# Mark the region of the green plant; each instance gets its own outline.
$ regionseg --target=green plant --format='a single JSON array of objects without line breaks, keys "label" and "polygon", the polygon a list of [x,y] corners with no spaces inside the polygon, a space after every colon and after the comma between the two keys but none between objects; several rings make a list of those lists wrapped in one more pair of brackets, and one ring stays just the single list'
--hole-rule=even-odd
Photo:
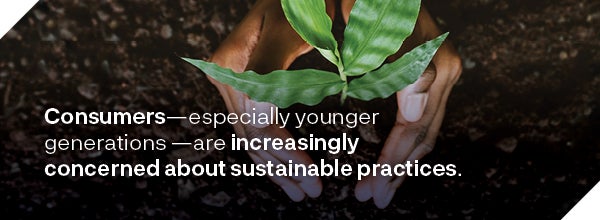
[{"label": "green plant", "polygon": [[[397,52],[404,41],[413,31],[420,8],[420,0],[357,0],[351,11],[347,27],[344,32],[344,41],[340,52],[338,45],[331,31],[333,23],[326,13],[324,0],[281,0],[283,10],[287,19],[296,32],[306,41],[315,48],[328,60],[337,66],[338,74],[314,69],[292,70],[278,70],[262,75],[249,71],[238,73],[206,61],[182,58],[218,81],[229,85],[246,94],[253,100],[272,103],[284,109],[295,103],[315,105],[321,102],[326,96],[342,93],[342,103],[347,96],[366,101],[376,98],[385,98],[414,82],[423,72],[448,34],[446,33],[413,49],[392,63],[381,65],[387,57]],[[348,77],[358,77],[351,80]]]}]

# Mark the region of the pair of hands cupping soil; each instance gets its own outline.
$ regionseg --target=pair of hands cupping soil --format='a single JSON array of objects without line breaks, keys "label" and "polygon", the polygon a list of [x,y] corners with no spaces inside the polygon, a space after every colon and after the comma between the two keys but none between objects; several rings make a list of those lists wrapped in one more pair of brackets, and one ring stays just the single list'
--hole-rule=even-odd
[{"label": "pair of hands cupping soil", "polygon": [[[443,119],[447,100],[453,86],[458,79],[462,70],[459,56],[451,45],[447,41],[439,48],[430,65],[416,82],[396,93],[398,108],[395,123],[383,147],[377,163],[382,164],[397,164],[422,158],[432,150]],[[241,22],[222,43],[212,56],[211,61],[237,72],[252,70],[262,73],[288,68],[295,59],[313,49],[292,28],[286,19],[279,0],[259,0]],[[372,199],[379,208],[387,207],[393,197],[396,190],[406,177],[372,176],[358,182],[355,191],[356,198],[361,201]],[[312,176],[306,177],[288,177],[270,176],[271,180],[280,186],[292,200],[297,201],[304,199],[306,195],[313,197],[319,196],[322,190],[322,184],[320,178]],[[400,50],[387,60],[395,60],[407,51],[424,42],[440,35],[440,31],[426,9],[421,9],[413,33],[405,42]],[[251,101],[247,96],[227,85],[211,79],[223,98],[229,112],[238,113],[271,108],[273,104]],[[258,150],[247,152],[255,163],[263,164],[269,161],[273,163],[286,163],[289,159],[296,163],[310,164],[314,161],[303,151]],[[235,132],[241,137],[252,138],[256,137],[291,138],[292,136],[287,130],[276,125],[248,125],[234,124]],[[341,0],[341,12],[346,23],[355,0]],[[336,13],[334,0],[326,0],[327,12],[332,19]]]}]

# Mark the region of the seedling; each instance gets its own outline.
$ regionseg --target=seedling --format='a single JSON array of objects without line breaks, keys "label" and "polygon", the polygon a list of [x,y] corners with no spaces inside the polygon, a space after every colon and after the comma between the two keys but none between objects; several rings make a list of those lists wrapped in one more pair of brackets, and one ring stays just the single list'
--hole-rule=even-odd
[{"label": "seedling", "polygon": [[231,70],[206,61],[182,58],[220,82],[227,84],[240,91],[245,93],[253,100],[272,103],[284,109],[295,103],[301,103],[307,105],[315,105],[321,102],[325,97],[341,93],[343,103],[347,96],[366,101],[376,98],[386,98],[415,81],[423,72],[448,34],[446,33],[413,49],[392,63],[381,65],[387,57],[397,52],[406,38],[412,33],[420,10],[420,0],[357,0],[350,13],[348,24],[344,32],[344,41],[340,51],[331,30],[332,22],[327,14],[324,0],[281,0],[283,10],[287,19],[295,31],[307,42],[314,47],[329,61],[337,66],[338,73],[313,69],[293,70],[278,70],[262,75],[250,70],[242,73],[236,73]]}]

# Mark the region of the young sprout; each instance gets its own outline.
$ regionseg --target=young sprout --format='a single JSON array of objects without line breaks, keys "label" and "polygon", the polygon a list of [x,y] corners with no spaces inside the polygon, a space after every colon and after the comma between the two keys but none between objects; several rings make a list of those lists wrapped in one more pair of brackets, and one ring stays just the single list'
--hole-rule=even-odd
[{"label": "young sprout", "polygon": [[[448,34],[446,33],[413,49],[392,63],[383,64],[386,58],[399,50],[405,40],[413,31],[420,8],[421,0],[357,0],[351,11],[340,52],[338,44],[331,31],[332,22],[327,13],[324,0],[281,0],[283,10],[288,21],[295,31],[309,44],[317,49],[324,58],[338,67],[338,73],[313,69],[293,70],[278,70],[262,75],[250,70],[242,73],[236,73],[231,70],[206,61],[182,58],[219,82],[227,84],[246,94],[255,101],[272,103],[281,108],[286,108],[295,103],[310,105],[319,104],[325,97],[341,93],[343,103],[347,96],[366,101],[376,98],[386,98],[415,81],[423,72]],[[355,77],[351,81],[348,77]]]}]

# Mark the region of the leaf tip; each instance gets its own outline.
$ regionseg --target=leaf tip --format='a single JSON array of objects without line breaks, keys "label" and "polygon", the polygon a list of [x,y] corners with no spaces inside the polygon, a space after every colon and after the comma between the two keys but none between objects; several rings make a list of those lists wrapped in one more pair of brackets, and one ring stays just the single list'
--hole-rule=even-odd
[{"label": "leaf tip", "polygon": [[438,38],[442,41],[443,41],[448,37],[450,32],[445,32],[445,33],[439,36]]},{"label": "leaf tip", "polygon": [[190,58],[184,57],[180,57],[181,59],[189,63],[193,63],[195,60]]}]

